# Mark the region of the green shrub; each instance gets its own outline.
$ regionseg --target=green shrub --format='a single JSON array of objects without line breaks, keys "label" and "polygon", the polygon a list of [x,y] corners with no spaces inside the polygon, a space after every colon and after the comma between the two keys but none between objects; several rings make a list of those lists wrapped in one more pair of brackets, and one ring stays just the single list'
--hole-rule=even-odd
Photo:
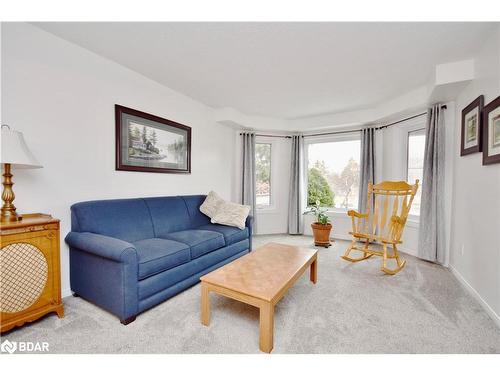
[{"label": "green shrub", "polygon": [[319,169],[315,168],[310,168],[308,174],[308,197],[307,202],[308,206],[314,206],[318,200],[321,207],[334,207],[334,194],[329,185],[327,179],[323,175]]}]

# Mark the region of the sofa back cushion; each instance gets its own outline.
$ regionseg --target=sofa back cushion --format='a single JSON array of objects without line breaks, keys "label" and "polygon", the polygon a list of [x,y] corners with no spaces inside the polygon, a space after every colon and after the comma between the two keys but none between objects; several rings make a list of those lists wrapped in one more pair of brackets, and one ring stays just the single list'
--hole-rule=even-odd
[{"label": "sofa back cushion", "polygon": [[203,203],[206,198],[206,195],[192,195],[190,196],[184,196],[182,197],[187,207],[191,223],[191,228],[196,228],[200,226],[209,224],[211,219],[200,211],[200,207]]},{"label": "sofa back cushion", "polygon": [[169,233],[179,231],[190,229],[191,227],[190,219],[187,207],[182,197],[163,197],[145,198],[144,200],[150,212],[154,230],[154,237],[163,238]]},{"label": "sofa back cushion", "polygon": [[125,199],[90,201],[77,203],[71,206],[72,216],[72,230],[80,232],[90,232],[104,235],[120,239],[128,242],[132,242],[154,237],[153,225],[149,211],[147,206],[143,199]]}]

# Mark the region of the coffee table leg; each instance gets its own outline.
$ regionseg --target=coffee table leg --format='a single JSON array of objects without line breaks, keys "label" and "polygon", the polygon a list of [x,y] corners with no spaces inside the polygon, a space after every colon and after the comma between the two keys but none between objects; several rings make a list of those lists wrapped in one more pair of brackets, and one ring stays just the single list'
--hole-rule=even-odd
[{"label": "coffee table leg", "polygon": [[317,280],[317,259],[316,259],[311,263],[310,268],[310,281],[316,284]]},{"label": "coffee table leg", "polygon": [[210,294],[208,287],[205,283],[201,282],[201,321],[203,325],[208,326],[210,321]]},{"label": "coffee table leg", "polygon": [[272,352],[273,346],[274,320],[274,306],[268,302],[264,302],[260,307],[260,339],[259,346],[261,351],[268,353]]}]

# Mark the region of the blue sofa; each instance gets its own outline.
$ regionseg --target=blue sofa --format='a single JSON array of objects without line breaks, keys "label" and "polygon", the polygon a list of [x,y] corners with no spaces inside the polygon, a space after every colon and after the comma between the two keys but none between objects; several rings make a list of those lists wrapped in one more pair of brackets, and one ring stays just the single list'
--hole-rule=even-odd
[{"label": "blue sofa", "polygon": [[73,293],[97,305],[119,317],[124,325],[135,320],[136,315],[160,303],[197,283],[201,276],[251,251],[252,217],[248,217],[245,229],[209,223],[210,219],[198,210],[205,199],[205,195],[108,200],[82,202],[71,205],[71,231],[65,239],[70,248],[70,280]]}]

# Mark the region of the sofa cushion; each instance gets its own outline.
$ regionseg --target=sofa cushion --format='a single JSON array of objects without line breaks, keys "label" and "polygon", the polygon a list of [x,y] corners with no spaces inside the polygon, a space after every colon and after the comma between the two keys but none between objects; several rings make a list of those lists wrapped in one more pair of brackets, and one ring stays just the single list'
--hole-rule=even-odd
[{"label": "sofa cushion", "polygon": [[227,226],[218,224],[209,224],[198,227],[197,229],[213,231],[220,233],[224,236],[226,247],[232,244],[248,238],[249,234],[248,233],[248,227],[242,230],[236,227]]},{"label": "sofa cushion", "polygon": [[153,226],[148,208],[143,199],[122,199],[110,200],[90,201],[77,203],[71,206],[72,218],[72,231],[79,232],[90,232],[120,239],[128,242],[132,242],[154,237]]},{"label": "sofa cushion", "polygon": [[218,207],[215,215],[211,219],[211,223],[216,224],[220,224],[232,226],[236,226],[242,230],[245,228],[246,220],[249,214],[251,207],[247,205],[243,205],[231,202],[223,201]]},{"label": "sofa cushion", "polygon": [[164,237],[165,238],[184,243],[190,246],[191,252],[191,258],[194,259],[225,246],[224,238],[221,233],[204,230],[193,229],[191,230],[181,231],[170,233]]},{"label": "sofa cushion", "polygon": [[206,195],[192,195],[190,196],[183,196],[182,198],[186,205],[189,215],[191,223],[191,228],[195,228],[202,225],[209,224],[211,219],[200,211],[200,207],[206,198]]},{"label": "sofa cushion", "polygon": [[215,216],[217,212],[219,206],[223,203],[224,203],[224,200],[217,195],[214,191],[210,191],[206,198],[199,208],[200,211],[207,216],[211,218]]},{"label": "sofa cushion", "polygon": [[139,270],[138,279],[141,280],[150,276],[188,262],[191,260],[189,246],[183,243],[167,239],[155,238],[151,238],[138,241],[133,243],[137,250],[139,266]]},{"label": "sofa cushion", "polygon": [[138,286],[138,295],[139,301],[146,299],[152,295],[162,293],[168,288],[174,285],[178,285],[183,283],[194,274],[201,273],[206,274],[219,266],[227,260],[234,260],[234,257],[248,253],[249,245],[248,239],[229,246],[224,247],[179,266],[174,269],[165,271],[143,280],[139,281]]},{"label": "sofa cushion", "polygon": [[191,227],[190,217],[184,200],[180,197],[156,197],[154,198],[145,198],[144,200],[150,212],[155,234],[153,237],[162,238],[168,233],[190,229]]}]

